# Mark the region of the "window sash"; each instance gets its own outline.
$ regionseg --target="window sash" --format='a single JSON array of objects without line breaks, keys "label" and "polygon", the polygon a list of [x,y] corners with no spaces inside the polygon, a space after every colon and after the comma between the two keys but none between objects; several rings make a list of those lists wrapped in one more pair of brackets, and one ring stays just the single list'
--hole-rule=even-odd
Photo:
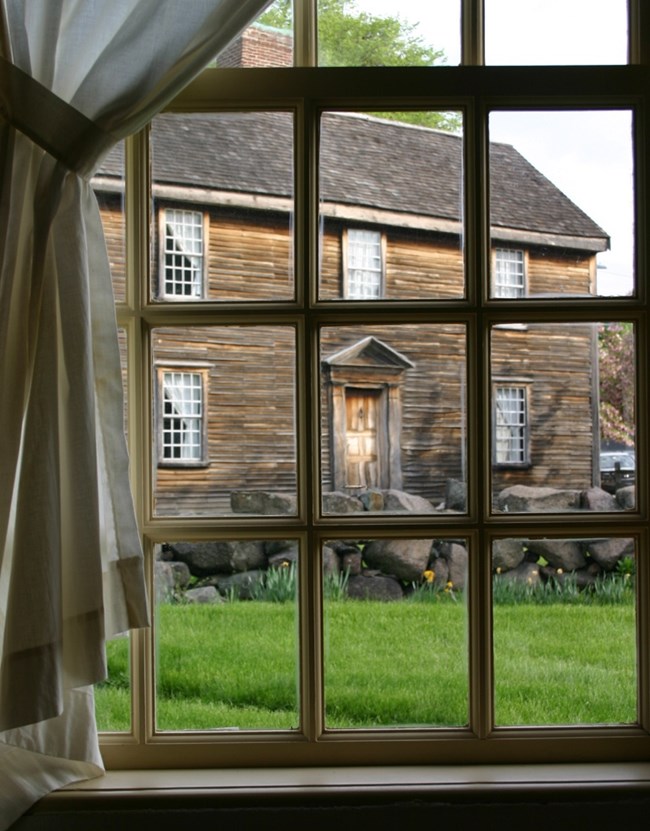
[{"label": "window sash", "polygon": [[501,298],[516,298],[525,296],[525,282],[524,251],[516,249],[496,248],[494,259],[495,266],[494,279],[495,296]]},{"label": "window sash", "polygon": [[382,296],[382,275],[383,271],[382,244],[380,232],[362,229],[347,229],[347,289],[346,298],[362,300],[377,299]]},{"label": "window sash", "polygon": [[160,370],[160,462],[166,465],[194,463],[201,463],[204,458],[204,398],[203,377],[201,373],[176,370]]},{"label": "window sash", "polygon": [[[522,322],[570,320],[632,319],[638,327],[641,366],[647,365],[647,302],[644,257],[638,258],[638,296],[620,299],[540,298],[530,307],[507,308],[484,298],[490,243],[489,223],[481,206],[488,205],[485,149],[488,107],[535,106],[633,106],[646,101],[650,82],[647,67],[630,66],[591,72],[583,68],[482,68],[479,95],[474,68],[461,67],[436,76],[436,69],[409,71],[409,97],[432,106],[464,109],[467,115],[466,158],[468,232],[466,240],[467,296],[460,300],[411,305],[384,301],[376,318],[364,316],[364,322],[458,320],[468,325],[468,515],[435,517],[436,537],[469,539],[470,604],[469,657],[471,688],[469,727],[451,731],[388,731],[380,735],[361,731],[332,735],[322,733],[322,625],[319,600],[320,544],[328,539],[368,537],[369,526],[357,518],[321,517],[312,484],[320,481],[312,467],[318,456],[318,408],[308,397],[318,370],[316,327],[352,317],[344,304],[317,303],[318,219],[314,143],[318,134],[318,108],[387,109],[380,90],[400,88],[400,69],[344,70],[324,80],[320,71],[265,70],[262,86],[257,72],[212,69],[191,85],[171,109],[256,107],[270,95],[268,106],[295,107],[298,142],[296,169],[305,188],[296,190],[296,274],[306,276],[297,286],[297,301],[259,305],[252,311],[231,303],[227,309],[229,322],[249,322],[252,313],[267,322],[293,322],[304,335],[298,357],[299,374],[296,389],[299,413],[300,483],[298,518],[257,520],[267,536],[281,539],[290,536],[302,540],[300,579],[303,604],[300,611],[302,738],[285,734],[268,736],[219,734],[195,743],[185,737],[155,735],[151,688],[145,685],[135,697],[135,735],[151,738],[132,751],[116,736],[103,744],[107,766],[177,765],[338,764],[374,764],[399,760],[419,763],[484,760],[493,762],[588,759],[646,758],[650,750],[650,666],[647,627],[639,627],[640,727],[529,729],[494,728],[491,709],[490,572],[485,560],[493,538],[530,535],[531,525],[551,536],[592,536],[596,531],[635,538],[639,546],[639,609],[644,621],[650,608],[647,499],[638,498],[639,511],[617,515],[615,528],[607,515],[533,516],[529,518],[495,514],[491,509],[489,448],[491,395],[486,344],[490,327]],[[130,294],[137,302],[119,305],[119,317],[132,336],[131,355],[146,357],[148,330],[173,318],[174,324],[189,325],[193,320],[189,311],[141,303],[143,270],[137,267],[149,245],[141,226],[149,195],[142,189],[134,199],[141,207],[128,221],[133,238]],[[151,444],[141,389],[146,389],[149,369],[144,360],[130,378],[130,439],[133,458],[146,458]],[[196,521],[174,520],[177,538],[259,538],[260,531],[234,520]],[[169,537],[168,523],[152,515],[146,463],[134,472],[140,514],[150,558],[154,544]],[[394,536],[431,534],[431,517],[386,519],[376,533]],[[135,636],[134,677],[151,678],[146,656],[154,653],[148,632]],[[142,136],[129,143],[129,155],[136,169],[147,170],[147,145]],[[646,156],[647,138],[642,121],[636,121],[637,159]],[[200,313],[216,320],[225,314],[224,306],[207,304]],[[639,402],[647,401],[646,377],[639,371]],[[647,202],[646,182],[638,178],[637,203]],[[641,418],[638,459],[648,444]],[[647,488],[647,466],[639,465],[639,488]],[[223,72],[233,84],[214,84],[217,72]],[[622,735],[627,749],[611,749]],[[437,80],[435,101],[430,97],[434,76]],[[478,57],[480,48],[465,53]]]},{"label": "window sash", "polygon": [[204,221],[202,212],[168,208],[161,212],[161,233],[163,242],[161,256],[161,271],[162,293],[164,297],[176,299],[184,297],[188,299],[197,299],[203,297],[204,245]]},{"label": "window sash", "polygon": [[526,388],[521,386],[496,386],[495,392],[495,464],[522,464],[528,462],[527,441],[528,412]]}]

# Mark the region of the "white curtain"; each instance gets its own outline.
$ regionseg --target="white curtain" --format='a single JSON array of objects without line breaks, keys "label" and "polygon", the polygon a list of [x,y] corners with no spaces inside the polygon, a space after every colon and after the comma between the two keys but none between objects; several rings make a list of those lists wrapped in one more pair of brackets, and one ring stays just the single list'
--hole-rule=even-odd
[{"label": "white curtain", "polygon": [[105,677],[104,638],[148,623],[140,541],[129,491],[127,450],[123,436],[121,379],[110,274],[97,204],[88,180],[113,143],[142,126],[158,111],[267,4],[269,0],[0,0],[0,472],[0,770],[0,829],[7,828],[37,797],[62,784],[103,772],[96,736],[91,685]]}]

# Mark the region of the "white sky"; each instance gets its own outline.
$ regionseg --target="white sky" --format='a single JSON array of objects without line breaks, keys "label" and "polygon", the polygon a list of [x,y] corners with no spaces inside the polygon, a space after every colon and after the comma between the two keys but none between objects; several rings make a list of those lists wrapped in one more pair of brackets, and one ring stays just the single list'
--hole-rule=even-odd
[{"label": "white sky", "polygon": [[[599,293],[625,294],[632,288],[633,216],[631,121],[629,112],[574,112],[570,113],[497,113],[490,118],[490,139],[510,143],[563,191],[611,236],[612,250],[598,257]],[[486,18],[486,62],[492,64],[572,64],[625,63],[627,56],[627,33],[626,0],[485,0]],[[450,66],[460,61],[460,0],[357,0],[357,8],[379,15],[397,15],[411,23],[418,23],[417,31],[428,44],[445,49]]]}]

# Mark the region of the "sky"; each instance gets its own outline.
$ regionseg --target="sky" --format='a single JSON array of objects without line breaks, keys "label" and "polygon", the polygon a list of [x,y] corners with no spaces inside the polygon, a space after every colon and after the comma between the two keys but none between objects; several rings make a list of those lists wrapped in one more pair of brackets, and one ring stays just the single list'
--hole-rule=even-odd
[{"label": "sky", "polygon": [[[631,117],[628,112],[600,112],[545,113],[494,113],[490,119],[490,140],[509,142],[605,230],[611,236],[611,250],[598,256],[598,289],[600,294],[626,294],[632,289],[633,255],[633,211]],[[506,64],[625,63],[627,58],[626,0],[485,0],[486,18],[486,64]],[[409,22],[418,24],[417,31],[428,44],[445,49],[450,66],[460,61],[460,0],[356,0],[357,8],[378,15],[399,16]]]}]

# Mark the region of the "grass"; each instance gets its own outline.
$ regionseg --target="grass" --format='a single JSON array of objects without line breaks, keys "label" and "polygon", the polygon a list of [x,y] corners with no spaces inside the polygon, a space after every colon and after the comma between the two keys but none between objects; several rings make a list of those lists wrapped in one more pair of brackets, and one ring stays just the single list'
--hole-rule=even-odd
[{"label": "grass", "polygon": [[[430,592],[430,603],[415,595],[413,602],[389,603],[330,600],[325,603],[325,695],[327,726],[345,728],[413,725],[452,726],[467,724],[468,702],[466,616],[462,597]],[[258,600],[211,605],[161,605],[158,609],[158,661],[157,726],[165,730],[232,728],[237,729],[290,729],[298,726],[297,657],[298,647],[295,603]],[[581,602],[547,598],[542,602],[499,602],[494,609],[495,709],[497,723],[515,725],[625,723],[636,721],[636,642],[632,591],[599,600],[585,596]],[[96,697],[99,729],[129,730],[128,642],[124,639],[109,644],[110,681],[98,687]]]}]

